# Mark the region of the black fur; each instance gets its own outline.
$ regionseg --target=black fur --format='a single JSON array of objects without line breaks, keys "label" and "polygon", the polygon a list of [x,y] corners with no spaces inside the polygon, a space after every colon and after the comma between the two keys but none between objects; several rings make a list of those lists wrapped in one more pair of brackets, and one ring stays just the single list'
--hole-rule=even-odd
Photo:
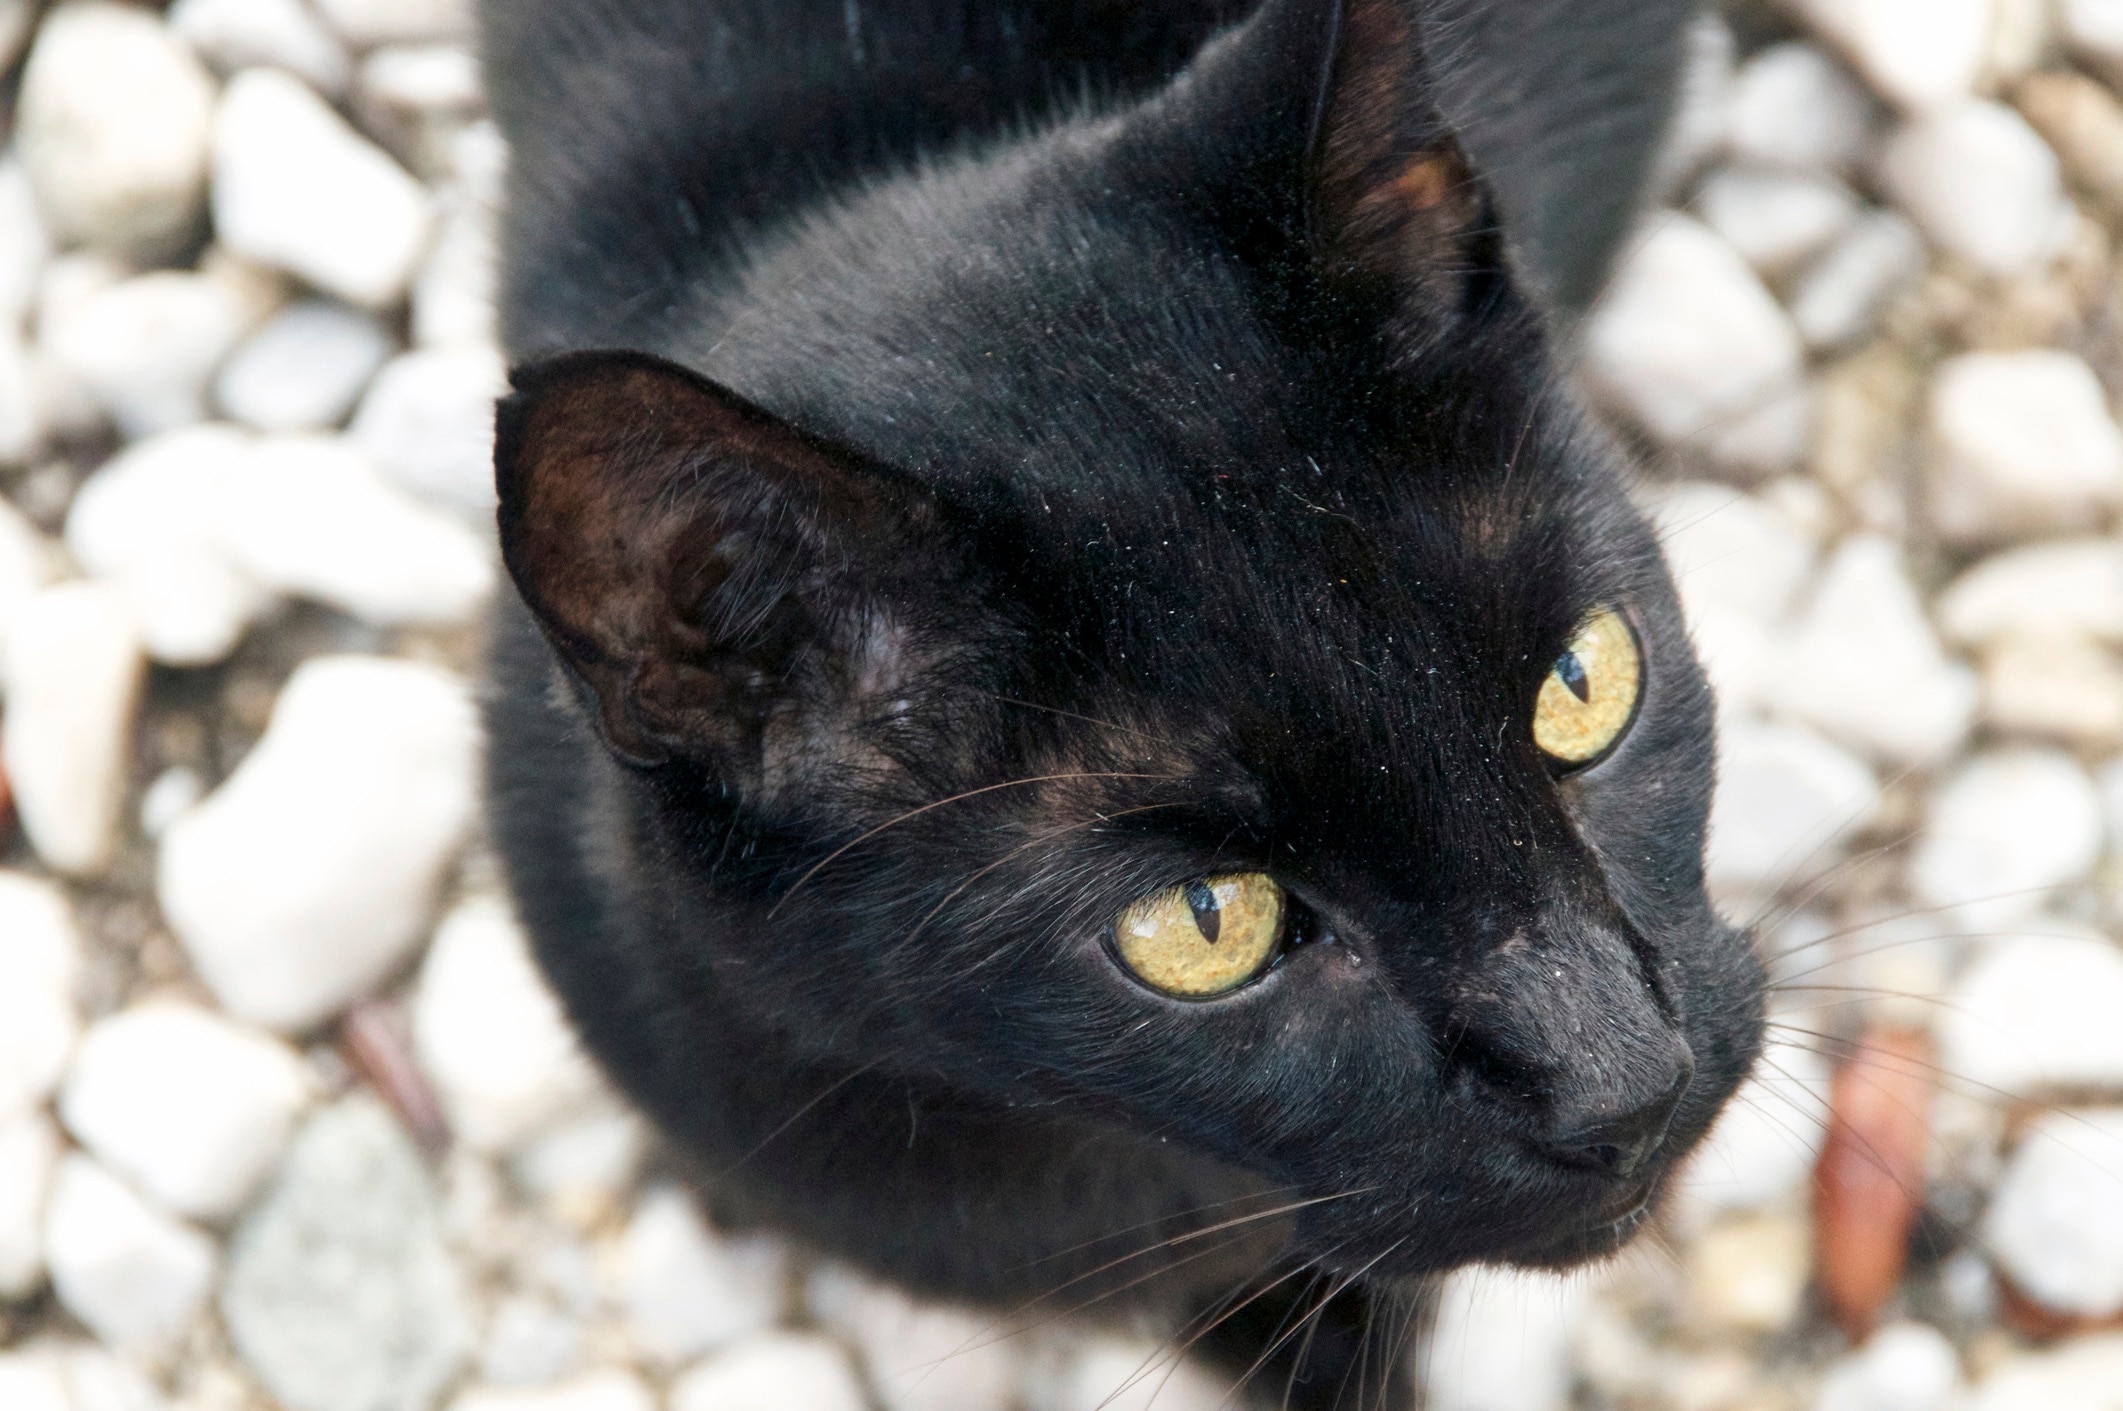
[{"label": "black fur", "polygon": [[[1679,0],[1266,0],[1136,0],[493,0],[485,13],[491,86],[513,149],[504,312],[518,389],[502,408],[497,449],[504,551],[524,600],[499,614],[490,712],[493,825],[542,960],[605,1067],[697,1159],[716,1203],[933,1296],[1204,1316],[1261,1293],[1202,1343],[1243,1368],[1345,1279],[1359,1278],[1307,1339],[1283,1339],[1263,1380],[1326,1407],[1385,1356],[1360,1309],[1471,1259],[1558,1267],[1613,1249],[1753,1060],[1761,1017],[1757,962],[1704,899],[1699,856],[1711,777],[1711,710],[1655,542],[1624,496],[1621,461],[1557,385],[1552,327],[1590,294],[1629,212],[1671,89]],[[1266,979],[1213,1003],[1169,1001],[1128,979],[1105,948],[1115,915],[1142,894],[1232,869],[1271,871],[1301,903],[1298,940]],[[1533,697],[1579,621],[1608,603],[1628,611],[1649,662],[1646,703],[1618,750],[1588,771],[1559,777],[1530,740]]]}]

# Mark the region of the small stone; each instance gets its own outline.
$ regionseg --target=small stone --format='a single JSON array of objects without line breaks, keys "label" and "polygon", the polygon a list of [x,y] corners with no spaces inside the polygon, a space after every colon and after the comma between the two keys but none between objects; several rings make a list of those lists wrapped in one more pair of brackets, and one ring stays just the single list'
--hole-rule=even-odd
[{"label": "small stone", "polygon": [[541,1386],[558,1381],[579,1369],[583,1356],[583,1331],[578,1321],[538,1298],[518,1294],[505,1297],[496,1308],[480,1355],[479,1376],[490,1386]]},{"label": "small stone", "polygon": [[1904,1322],[1881,1328],[1860,1349],[1838,1360],[1828,1371],[1814,1405],[1814,1411],[1949,1411],[1958,1404],[1960,1388],[1959,1359],[1950,1341],[1937,1330],[1923,1324]]},{"label": "small stone", "polygon": [[1789,1326],[1802,1310],[1810,1274],[1811,1233],[1806,1221],[1794,1215],[1762,1215],[1730,1217],[1699,1234],[1684,1254],[1688,1276],[1690,1315],[1710,1326],[1756,1333],[1772,1332]]},{"label": "small stone", "polygon": [[2026,1133],[1994,1195],[1983,1224],[1985,1246],[2016,1287],[2052,1312],[2099,1320],[2123,1311],[2123,1109],[2053,1111],[2040,1117]]},{"label": "small stone", "polygon": [[13,1411],[75,1411],[69,1389],[55,1360],[32,1353],[0,1352],[0,1403]]},{"label": "small stone", "polygon": [[236,1229],[220,1303],[236,1350],[267,1391],[290,1411],[427,1411],[470,1353],[472,1336],[462,1277],[443,1243],[437,1198],[421,1157],[379,1102],[359,1093],[317,1113],[301,1129],[276,1181]]},{"label": "small stone", "polygon": [[1974,100],[1955,104],[1911,121],[1891,136],[1883,152],[1879,175],[1885,190],[1937,246],[1993,276],[2010,277],[2028,272],[2061,249],[2071,216],[2055,154],[2017,112],[1991,101]]},{"label": "small stone", "polygon": [[1587,331],[1587,371],[1598,390],[1662,442],[1701,445],[1738,418],[1790,396],[1799,389],[1803,358],[1798,336],[1785,313],[1736,251],[1695,219],[1670,213],[1657,217],[1616,276]]},{"label": "small stone", "polygon": [[1761,50],[1738,69],[1729,101],[1727,139],[1730,150],[1738,158],[1805,170],[1840,171],[1852,169],[1861,162],[1871,142],[1874,118],[1871,98],[1840,64],[1809,42],[1787,41]]},{"label": "small stone", "polygon": [[17,329],[34,306],[41,276],[52,253],[52,239],[38,204],[36,192],[25,167],[17,154],[0,158],[0,324]]},{"label": "small stone", "polygon": [[640,1350],[657,1363],[674,1365],[775,1324],[784,1301],[785,1259],[780,1247],[764,1239],[728,1240],[708,1230],[687,1193],[667,1185],[644,1194],[620,1243],[620,1279],[628,1329]]},{"label": "small stone", "polygon": [[[673,1381],[667,1399],[668,1411],[735,1411],[740,1408],[772,1406],[777,1411],[865,1411],[868,1404],[844,1352],[826,1339],[809,1334],[779,1333],[756,1338],[688,1369]],[[1075,1411],[1075,1402],[1059,1402],[1056,1407]],[[1112,1411],[1131,1411],[1129,1404],[1117,1403]]]},{"label": "small stone", "polygon": [[206,274],[160,271],[121,282],[84,300],[64,321],[46,327],[46,343],[61,368],[92,392],[125,437],[136,438],[201,421],[206,418],[206,392],[216,370],[262,312],[225,281]]},{"label": "small stone", "polygon": [[2118,1388],[2123,1388],[2123,1333],[2082,1337],[2045,1352],[2015,1352],[1983,1379],[1959,1411],[2113,1411],[2120,1405]]},{"label": "small stone", "polygon": [[469,0],[316,0],[326,19],[353,45],[364,48],[379,44],[465,38],[473,32],[473,7]]},{"label": "small stone", "polygon": [[[50,1119],[41,1111],[28,1111],[0,1119],[0,1300],[20,1299],[34,1291],[43,1274],[42,1231],[47,1195],[60,1153],[59,1134]],[[13,1406],[4,1394],[0,1394],[0,1405]]]},{"label": "small stone", "polygon": [[1965,354],[1942,365],[1935,378],[1929,412],[1932,455],[1929,513],[1933,522],[1950,542],[1963,545],[2086,530],[2106,522],[2123,499],[2123,434],[2110,414],[2100,382],[2082,358],[2059,350],[2039,349],[2016,352]]},{"label": "small stone", "polygon": [[303,1030],[334,1014],[391,972],[423,938],[444,870],[470,823],[476,799],[478,729],[464,684],[439,670],[411,662],[343,656],[313,658],[298,668],[283,689],[264,736],[219,790],[171,827],[162,844],[157,886],[164,913],[205,981],[232,1014],[281,1030]]},{"label": "small stone", "polygon": [[2057,899],[2060,889],[2085,879],[2102,853],[2103,823],[2099,794],[2083,769],[2067,755],[2052,750],[2016,749],[1982,754],[1949,777],[1934,793],[1910,867],[1911,886],[1918,899],[1951,912],[1969,926],[1993,930],[2040,912]]},{"label": "small stone", "polygon": [[1174,1352],[1174,1343],[1107,1335],[1095,1337],[1067,1349],[1052,1366],[1039,1367],[1026,1384],[1026,1411],[1223,1411],[1244,1404],[1233,1382]]},{"label": "small stone", "polygon": [[1698,190],[1694,205],[1701,218],[1763,276],[1776,279],[1839,239],[1857,218],[1861,203],[1841,182],[1826,174],[1753,164],[1728,166],[1710,175]]},{"label": "small stone", "polygon": [[162,771],[143,793],[140,810],[140,822],[143,834],[151,840],[159,840],[168,827],[198,802],[205,792],[205,782],[196,769],[180,765]]},{"label": "small stone", "polygon": [[2123,668],[2109,650],[2079,635],[2017,637],[1998,644],[1983,657],[1983,723],[2000,735],[2051,740],[2090,750],[2112,748],[2123,741]]},{"label": "small stone", "polygon": [[1878,783],[1865,763],[1801,727],[1737,722],[1721,732],[1717,785],[1706,852],[1706,867],[1712,888],[1728,892],[1779,886],[1821,871],[1840,857],[1842,843],[1874,820],[1882,800]]},{"label": "small stone", "polygon": [[2046,918],[2037,934],[2011,936],[1985,944],[1952,991],[1938,1017],[1942,1068],[1956,1083],[1984,1093],[2035,1097],[2053,1090],[2123,1088],[2123,1030],[2113,1020],[2123,1009],[2123,953],[2105,938]]},{"label": "small stone", "polygon": [[1814,30],[1843,50],[1885,98],[1911,109],[1928,109],[1963,98],[1972,92],[1988,51],[1994,19],[1993,0],[1795,0],[1793,7]]},{"label": "small stone", "polygon": [[1968,668],[1945,657],[1903,566],[1900,548],[1881,535],[1850,535],[1833,553],[1784,651],[1771,688],[1774,702],[1782,712],[1882,758],[1905,764],[1927,764],[1947,757],[1967,734],[1977,703],[1977,683]]},{"label": "small stone", "polygon": [[[657,1399],[647,1386],[634,1374],[608,1367],[553,1386],[532,1390],[476,1388],[458,1394],[449,1404],[449,1411],[656,1411]],[[782,1411],[791,1403],[778,1393],[757,1404]]]},{"label": "small stone", "polygon": [[1674,109],[1646,191],[1649,199],[1663,202],[1684,186],[1715,151],[1723,137],[1727,98],[1733,75],[1737,42],[1730,26],[1715,9],[1700,9],[1685,27]]},{"label": "small stone", "polygon": [[286,1045],[185,1002],[150,1001],[96,1022],[82,1039],[61,1093],[59,1111],[70,1132],[97,1157],[167,1209],[190,1218],[219,1222],[232,1216],[282,1153],[311,1090],[307,1068]]},{"label": "small stone", "polygon": [[2123,211],[2123,106],[2110,89],[2094,79],[2067,70],[2032,75],[2019,88],[2015,97],[2022,113],[2054,150],[2074,183],[2089,190],[2110,212]]},{"label": "small stone", "polygon": [[61,1344],[52,1354],[70,1393],[73,1411],[167,1411],[167,1404],[157,1387],[132,1363],[97,1345],[86,1343]]},{"label": "small stone", "polygon": [[488,346],[467,346],[412,351],[389,362],[377,376],[348,430],[351,438],[372,456],[385,474],[406,488],[446,504],[490,515],[494,501],[492,446],[495,400],[507,387],[506,370],[498,353]]},{"label": "small stone", "polygon": [[1023,1352],[1009,1340],[997,1337],[995,1315],[952,1306],[916,1302],[901,1291],[868,1279],[842,1266],[827,1266],[813,1271],[808,1288],[810,1310],[823,1325],[849,1339],[859,1352],[885,1411],[1002,1411],[1015,1405]]},{"label": "small stone", "polygon": [[18,145],[47,219],[61,240],[87,244],[147,264],[176,254],[193,239],[199,223],[215,85],[189,49],[144,8],[88,0],[55,8],[43,22],[23,74],[17,121]]},{"label": "small stone", "polygon": [[1818,1053],[1797,1043],[1772,1037],[1746,1083],[1731,1099],[1689,1164],[1675,1195],[1678,1212],[1691,1227],[1699,1227],[1711,1217],[1735,1211],[1758,1211],[1796,1203],[1804,1198],[1828,1120],[1829,1071]]},{"label": "small stone", "polygon": [[413,112],[467,113],[476,110],[486,101],[476,56],[463,45],[445,44],[390,45],[374,50],[363,63],[359,82],[365,97],[390,108]]},{"label": "small stone", "polygon": [[8,1120],[41,1104],[55,1088],[71,1053],[80,1027],[74,992],[80,968],[82,941],[66,896],[51,883],[15,872],[0,870],[0,1120]]},{"label": "small stone", "polygon": [[216,1265],[215,1247],[206,1236],[148,1205],[126,1185],[90,1159],[76,1154],[63,1160],[50,1195],[45,1228],[45,1254],[54,1288],[62,1304],[107,1344],[151,1359],[167,1352],[190,1327],[212,1288]]},{"label": "small stone", "polygon": [[1427,1370],[1428,1411],[1564,1411],[1571,1403],[1570,1347],[1584,1315],[1588,1291],[1584,1282],[1547,1274],[1478,1268],[1450,1275],[1439,1296]]},{"label": "small stone", "polygon": [[6,499],[0,497],[0,661],[4,661],[4,654],[10,626],[22,609],[50,581],[56,557],[53,549],[30,521]]},{"label": "small stone", "polygon": [[413,1007],[414,1042],[422,1066],[436,1085],[456,1136],[474,1150],[493,1152],[514,1149],[589,1104],[600,1091],[597,1078],[533,959],[527,939],[509,907],[498,899],[476,898],[460,905],[439,926],[422,969]]},{"label": "small stone", "polygon": [[65,527],[68,547],[85,570],[122,590],[137,623],[143,646],[156,660],[175,665],[202,665],[225,659],[264,606],[264,594],[229,562],[219,542],[234,469],[249,450],[249,440],[231,427],[208,425],[180,429],[136,443],[107,462],[78,490]]},{"label": "small stone", "polygon": [[2058,15],[2064,36],[2071,47],[2097,67],[2112,75],[2123,73],[2123,4],[2116,0],[2059,0]]},{"label": "small stone", "polygon": [[366,307],[381,308],[401,297],[425,248],[432,219],[431,203],[423,188],[380,149],[359,134],[297,79],[275,69],[244,70],[231,81],[214,119],[213,211],[220,238],[239,255],[297,274],[328,293]]},{"label": "small stone", "polygon": [[179,0],[169,9],[169,26],[224,75],[254,66],[269,65],[288,70],[328,96],[337,96],[347,88],[352,66],[341,41],[299,0]]},{"label": "small stone", "polygon": [[1910,222],[1889,211],[1869,211],[1857,220],[1791,287],[1790,315],[1809,348],[1831,351],[1857,343],[1870,335],[1888,305],[1923,275],[1927,257],[1922,240]]},{"label": "small stone", "polygon": [[54,383],[72,380],[57,370],[48,356],[32,349],[16,334],[0,330],[0,463],[25,464],[41,453],[55,427],[51,395]]},{"label": "small stone", "polygon": [[432,252],[415,281],[411,294],[413,340],[423,348],[466,344],[488,345],[496,340],[498,328],[495,306],[498,258],[492,212],[460,190],[448,206]]},{"label": "small stone", "polygon": [[121,591],[105,585],[71,582],[44,589],[20,610],[9,631],[5,667],[4,767],[14,790],[17,817],[39,857],[55,870],[80,876],[102,872],[114,854],[144,662],[131,611]]},{"label": "small stone", "polygon": [[314,434],[287,434],[263,438],[234,468],[218,534],[231,561],[251,580],[274,591],[314,598],[371,622],[449,624],[468,620],[484,602],[494,583],[494,568],[488,546],[460,520],[415,501],[379,476],[369,458],[344,438]]},{"label": "small stone", "polygon": [[525,1192],[565,1215],[585,1217],[584,1223],[591,1223],[620,1206],[647,1153],[650,1139],[641,1119],[626,1111],[604,1110],[573,1118],[526,1144],[511,1162],[511,1172]]},{"label": "small stone", "polygon": [[1937,602],[1937,618],[1946,637],[1957,645],[1980,648],[2012,637],[2085,636],[2113,644],[2123,644],[2123,546],[2108,537],[2037,544],[1987,557],[1949,585]]},{"label": "small stone", "polygon": [[340,423],[353,408],[366,385],[393,352],[394,339],[373,315],[325,300],[307,300],[288,307],[252,334],[225,364],[216,385],[217,400],[228,415],[264,431],[320,430]]}]

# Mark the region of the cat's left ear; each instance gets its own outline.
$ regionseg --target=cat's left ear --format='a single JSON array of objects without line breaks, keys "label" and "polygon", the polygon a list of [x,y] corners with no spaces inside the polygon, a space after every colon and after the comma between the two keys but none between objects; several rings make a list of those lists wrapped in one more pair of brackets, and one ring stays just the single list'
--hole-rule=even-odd
[{"label": "cat's left ear", "polygon": [[1450,310],[1483,297],[1483,282],[1505,274],[1493,203],[1439,107],[1413,0],[1268,0],[1250,20],[1211,45],[1169,94],[1158,135],[1139,151],[1147,158],[1161,143],[1173,177],[1229,235],[1243,257],[1281,272],[1372,286],[1400,303]]}]

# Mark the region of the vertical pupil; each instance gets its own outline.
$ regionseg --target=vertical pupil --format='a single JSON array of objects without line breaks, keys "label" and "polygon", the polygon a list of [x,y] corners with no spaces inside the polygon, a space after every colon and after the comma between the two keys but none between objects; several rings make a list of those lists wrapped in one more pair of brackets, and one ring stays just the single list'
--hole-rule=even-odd
[{"label": "vertical pupil", "polygon": [[1184,889],[1185,898],[1191,909],[1198,929],[1206,941],[1213,945],[1218,941],[1220,926],[1220,907],[1214,892],[1205,881],[1197,880],[1187,884]]},{"label": "vertical pupil", "polygon": [[1582,703],[1589,703],[1589,682],[1581,662],[1573,651],[1565,651],[1557,661],[1554,670],[1559,678]]}]

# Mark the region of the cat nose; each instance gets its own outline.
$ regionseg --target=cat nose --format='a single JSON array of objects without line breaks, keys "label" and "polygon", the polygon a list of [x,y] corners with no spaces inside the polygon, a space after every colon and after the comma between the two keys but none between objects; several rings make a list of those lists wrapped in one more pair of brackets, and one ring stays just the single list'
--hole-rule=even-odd
[{"label": "cat nose", "polygon": [[1634,1175],[1659,1148],[1692,1079],[1695,1062],[1683,1043],[1675,1056],[1675,1070],[1665,1088],[1649,1100],[1619,1112],[1608,1111],[1576,1115],[1556,1112],[1553,1121],[1558,1132],[1541,1143],[1546,1155],[1562,1165],[1586,1169],[1618,1180]]}]

